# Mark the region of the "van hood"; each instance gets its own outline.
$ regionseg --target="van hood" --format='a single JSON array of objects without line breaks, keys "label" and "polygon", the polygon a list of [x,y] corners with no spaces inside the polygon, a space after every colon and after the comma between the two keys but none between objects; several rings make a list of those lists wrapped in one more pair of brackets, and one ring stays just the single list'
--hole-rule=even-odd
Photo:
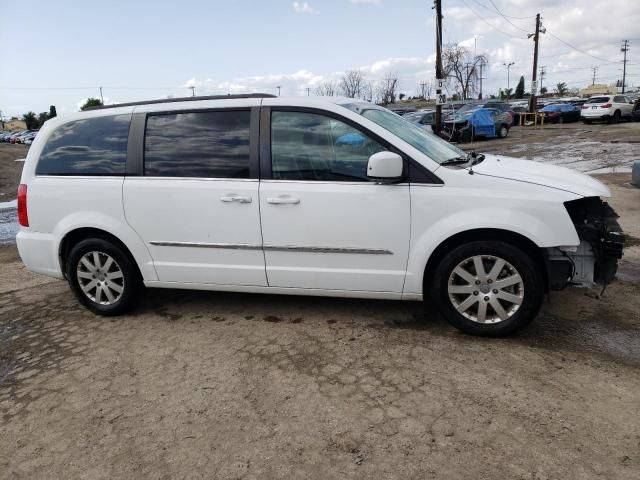
[{"label": "van hood", "polygon": [[603,197],[611,197],[610,190],[600,181],[588,175],[563,167],[528,160],[518,159],[510,157],[485,154],[485,160],[472,167],[474,173],[489,176],[534,184],[565,191],[586,197],[598,196]]}]

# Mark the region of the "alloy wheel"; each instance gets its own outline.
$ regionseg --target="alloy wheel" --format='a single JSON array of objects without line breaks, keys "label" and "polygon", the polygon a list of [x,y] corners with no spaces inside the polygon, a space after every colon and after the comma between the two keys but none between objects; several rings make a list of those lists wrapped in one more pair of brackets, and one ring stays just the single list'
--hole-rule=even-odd
[{"label": "alloy wheel", "polygon": [[505,321],[512,317],[518,310],[523,301],[524,295],[524,284],[521,276],[514,266],[505,260],[496,256],[488,255],[475,255],[464,260],[457,265],[450,274],[448,281],[448,294],[453,307],[462,315],[471,321],[483,324],[493,324]]},{"label": "alloy wheel", "polygon": [[118,301],[124,292],[124,275],[118,263],[109,255],[103,252],[95,251],[91,251],[82,256],[77,266],[76,273],[78,283],[81,289],[88,298],[94,302],[101,305],[112,305]]}]

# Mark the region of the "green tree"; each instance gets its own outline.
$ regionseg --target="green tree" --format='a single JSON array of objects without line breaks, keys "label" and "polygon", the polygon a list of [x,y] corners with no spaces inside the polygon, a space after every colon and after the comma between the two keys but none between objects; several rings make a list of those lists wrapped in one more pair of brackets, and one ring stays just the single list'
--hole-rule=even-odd
[{"label": "green tree", "polygon": [[32,129],[36,129],[38,126],[38,118],[37,118],[35,113],[31,111],[24,114],[22,119],[25,123],[26,124],[26,128],[30,130]]},{"label": "green tree", "polygon": [[521,76],[515,90],[515,98],[517,99],[521,99],[524,97],[525,89],[525,81],[524,76]]},{"label": "green tree", "polygon": [[567,92],[568,90],[567,85],[565,82],[561,82],[556,85],[556,93],[561,96],[564,96]]},{"label": "green tree", "polygon": [[51,105],[49,109],[49,113],[48,116],[49,118],[53,118],[57,116],[57,114],[56,107],[53,105]]},{"label": "green tree", "polygon": [[88,98],[85,102],[81,107],[80,110],[86,110],[93,107],[98,107],[103,105],[102,101],[100,99],[96,98]]},{"label": "green tree", "polygon": [[547,87],[541,87],[540,89],[540,93],[541,95],[545,95],[548,91]]},{"label": "green tree", "polygon": [[46,112],[41,112],[38,116],[38,126],[41,127],[49,118],[49,114]]}]

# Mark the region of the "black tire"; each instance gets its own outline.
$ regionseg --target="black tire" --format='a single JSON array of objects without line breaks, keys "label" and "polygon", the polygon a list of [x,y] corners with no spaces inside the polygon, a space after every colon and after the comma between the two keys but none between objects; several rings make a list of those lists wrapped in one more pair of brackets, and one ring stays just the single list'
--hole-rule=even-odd
[{"label": "black tire", "polygon": [[473,139],[472,131],[470,127],[465,129],[461,130],[459,134],[459,142],[462,143],[470,143]]},{"label": "black tire", "polygon": [[583,123],[586,124],[590,125],[592,122],[592,121],[587,119],[583,119]]},{"label": "black tire", "polygon": [[618,110],[616,110],[611,118],[610,117],[609,123],[615,124],[620,123],[621,119],[621,112]]},{"label": "black tire", "polygon": [[497,133],[497,136],[500,138],[505,138],[507,137],[509,132],[509,128],[508,126],[503,124],[504,125],[501,125]]},{"label": "black tire", "polygon": [[557,121],[558,124],[563,124],[564,122],[564,118],[561,116],[560,116]]},{"label": "black tire", "polygon": [[[544,284],[543,273],[531,256],[522,250],[508,243],[500,241],[474,241],[457,247],[445,255],[436,267],[429,284],[431,295],[427,292],[425,299],[433,298],[438,309],[447,321],[463,332],[471,335],[499,337],[508,335],[525,326],[535,318],[539,311],[542,304],[544,293]],[[480,323],[466,317],[457,310],[450,298],[449,291],[449,279],[453,271],[461,262],[478,255],[497,257],[503,259],[514,267],[522,280],[522,299],[518,308],[513,312],[509,318],[493,323]],[[478,293],[478,304],[489,297],[480,298],[490,293],[475,292],[471,295]]]},{"label": "black tire", "polygon": [[[67,278],[71,289],[79,302],[91,311],[97,314],[107,316],[119,315],[131,310],[137,303],[141,289],[142,283],[137,267],[126,253],[118,246],[102,238],[89,238],[79,242],[73,246],[68,256],[66,267]],[[110,295],[119,295],[114,303],[108,304],[98,303],[83,291],[78,275],[79,265],[85,255],[93,253],[97,251],[101,258],[111,257],[113,260],[111,269],[119,269],[122,275],[116,280],[102,279],[103,283],[122,290],[119,294],[113,290],[109,289]],[[107,303],[106,294],[97,294],[97,286],[93,296],[98,299],[104,296]],[[90,272],[80,272],[80,275],[85,274]],[[85,280],[96,282],[100,279],[92,280]]]}]

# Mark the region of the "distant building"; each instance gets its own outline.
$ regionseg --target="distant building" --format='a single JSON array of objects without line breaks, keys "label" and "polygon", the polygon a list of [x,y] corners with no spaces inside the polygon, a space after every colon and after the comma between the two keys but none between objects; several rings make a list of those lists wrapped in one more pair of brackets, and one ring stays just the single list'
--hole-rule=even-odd
[{"label": "distant building", "polygon": [[19,120],[15,119],[17,120],[11,120],[4,122],[4,129],[8,131],[17,131],[26,130],[26,124],[23,120]]},{"label": "distant building", "polygon": [[579,97],[589,97],[593,95],[599,95],[614,94],[618,93],[618,87],[602,84],[595,84],[587,87],[583,89],[579,90]]}]

